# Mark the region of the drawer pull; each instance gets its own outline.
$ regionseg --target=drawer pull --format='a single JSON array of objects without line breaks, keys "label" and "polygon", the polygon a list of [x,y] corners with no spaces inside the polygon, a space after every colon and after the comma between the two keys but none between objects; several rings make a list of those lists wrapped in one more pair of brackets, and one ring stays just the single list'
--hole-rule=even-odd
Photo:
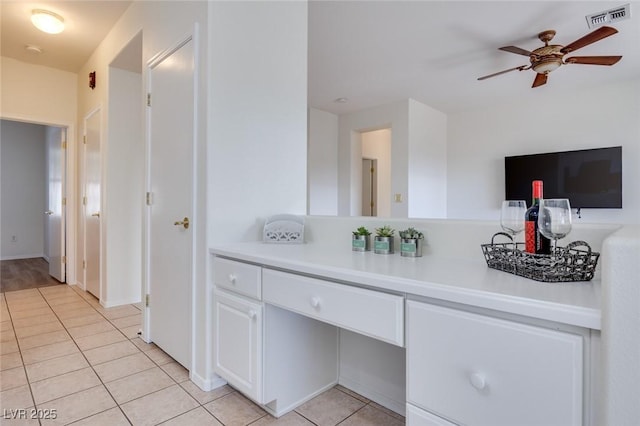
[{"label": "drawer pull", "polygon": [[483,390],[486,386],[486,382],[484,376],[478,373],[471,373],[469,377],[470,382],[473,387],[479,390]]},{"label": "drawer pull", "polygon": [[320,308],[320,299],[316,297],[312,297],[310,303],[311,305],[314,309],[319,310]]},{"label": "drawer pull", "polygon": [[250,319],[255,319],[257,317],[257,313],[256,311],[252,309],[253,310],[249,310],[248,315]]},{"label": "drawer pull", "polygon": [[237,278],[234,274],[229,274],[228,279],[231,284],[236,284]]}]

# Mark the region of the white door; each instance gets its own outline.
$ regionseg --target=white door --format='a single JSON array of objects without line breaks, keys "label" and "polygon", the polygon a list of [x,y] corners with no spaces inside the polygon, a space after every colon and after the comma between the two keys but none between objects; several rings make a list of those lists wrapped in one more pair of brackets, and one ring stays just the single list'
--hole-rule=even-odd
[{"label": "white door", "polygon": [[49,256],[49,275],[61,282],[65,282],[66,277],[65,258],[66,243],[65,234],[65,205],[63,201],[66,191],[65,185],[66,173],[65,153],[66,145],[66,128],[51,127],[47,143],[46,151],[47,161],[47,172],[48,186],[46,218],[47,222],[46,228],[47,232],[47,252]]},{"label": "white door", "polygon": [[100,110],[98,109],[88,115],[85,119],[84,160],[84,194],[83,201],[84,207],[83,211],[84,227],[84,245],[85,289],[100,299],[100,284],[101,229],[100,222],[101,194],[101,155],[100,151],[101,139],[101,117]]},{"label": "white door", "polygon": [[160,347],[182,365],[189,369],[191,364],[191,329],[193,269],[194,197],[194,140],[195,136],[194,113],[195,88],[193,40],[189,39],[155,60],[149,67],[149,100],[148,104],[149,150],[147,238],[147,287],[149,298],[147,317],[148,339]]}]

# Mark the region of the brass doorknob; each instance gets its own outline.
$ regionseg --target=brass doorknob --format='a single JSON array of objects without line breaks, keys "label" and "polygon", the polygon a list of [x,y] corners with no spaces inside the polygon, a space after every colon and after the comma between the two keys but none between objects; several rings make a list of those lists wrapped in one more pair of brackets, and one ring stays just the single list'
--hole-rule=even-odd
[{"label": "brass doorknob", "polygon": [[49,210],[45,211],[45,214],[49,216],[52,215],[53,215],[53,211]]},{"label": "brass doorknob", "polygon": [[95,217],[100,217],[100,212],[95,212],[97,213],[94,213],[90,216]]},{"label": "brass doorknob", "polygon": [[180,226],[180,225],[184,227],[184,229],[188,229],[189,227],[189,219],[190,218],[186,217],[181,221],[177,221],[173,224],[176,226]]}]

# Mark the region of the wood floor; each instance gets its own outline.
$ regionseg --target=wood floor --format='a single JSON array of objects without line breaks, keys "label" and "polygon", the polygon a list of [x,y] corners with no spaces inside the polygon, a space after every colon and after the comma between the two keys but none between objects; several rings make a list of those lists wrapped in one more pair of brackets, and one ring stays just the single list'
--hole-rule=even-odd
[{"label": "wood floor", "polygon": [[49,276],[49,263],[43,258],[31,258],[29,259],[5,260],[0,262],[0,292],[4,292],[36,288],[64,284]]}]

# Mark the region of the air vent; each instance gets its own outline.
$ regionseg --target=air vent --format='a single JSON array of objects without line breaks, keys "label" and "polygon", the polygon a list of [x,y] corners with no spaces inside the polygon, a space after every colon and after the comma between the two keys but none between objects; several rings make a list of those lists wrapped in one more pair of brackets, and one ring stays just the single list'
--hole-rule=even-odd
[{"label": "air vent", "polygon": [[622,6],[606,11],[586,16],[587,23],[589,28],[593,28],[623,20],[630,18],[630,3]]}]

